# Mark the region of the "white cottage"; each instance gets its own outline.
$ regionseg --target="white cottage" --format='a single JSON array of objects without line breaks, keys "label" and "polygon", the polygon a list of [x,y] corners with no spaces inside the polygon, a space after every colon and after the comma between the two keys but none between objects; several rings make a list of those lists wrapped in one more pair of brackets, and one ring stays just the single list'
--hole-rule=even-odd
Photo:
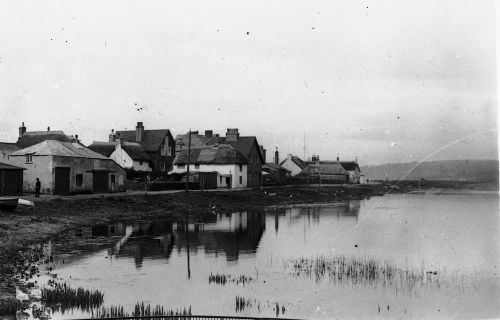
[{"label": "white cottage", "polygon": [[131,142],[125,142],[118,138],[113,142],[102,142],[94,141],[88,148],[104,156],[112,159],[121,166],[126,169],[130,169],[136,171],[144,171],[148,172],[152,170],[149,157],[140,144]]},{"label": "white cottage", "polygon": [[[189,169],[191,173],[198,172],[217,172],[217,188],[243,188],[247,187],[247,176],[248,162],[244,156],[232,146],[227,144],[219,144],[219,145],[192,147],[190,155],[190,164]],[[174,161],[173,168],[169,173],[183,173],[187,172],[187,166],[188,154],[187,150],[182,150],[176,157]]]}]

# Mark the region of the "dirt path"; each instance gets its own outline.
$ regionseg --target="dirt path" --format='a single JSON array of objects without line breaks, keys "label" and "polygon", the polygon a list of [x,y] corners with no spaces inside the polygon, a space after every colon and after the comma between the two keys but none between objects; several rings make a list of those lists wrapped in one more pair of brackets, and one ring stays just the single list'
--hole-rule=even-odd
[{"label": "dirt path", "polygon": [[15,213],[0,213],[0,314],[11,312],[13,299],[15,295],[15,285],[20,281],[20,275],[28,276],[37,270],[30,270],[30,266],[38,257],[37,249],[30,249],[29,245],[38,244],[67,230],[81,226],[138,219],[169,217],[184,217],[187,211],[192,216],[211,214],[212,209],[220,213],[272,205],[280,205],[304,203],[340,201],[346,199],[361,199],[377,194],[382,194],[383,187],[374,185],[352,186],[324,186],[302,186],[267,188],[263,190],[256,190],[201,192],[164,192],[127,194],[77,197],[48,198],[37,201],[35,208],[19,207]]}]

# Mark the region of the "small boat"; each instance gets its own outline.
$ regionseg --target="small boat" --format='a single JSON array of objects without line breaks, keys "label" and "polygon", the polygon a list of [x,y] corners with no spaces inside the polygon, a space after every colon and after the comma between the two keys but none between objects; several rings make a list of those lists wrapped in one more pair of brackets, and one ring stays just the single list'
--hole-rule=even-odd
[{"label": "small boat", "polygon": [[21,205],[33,207],[35,206],[35,203],[32,201],[19,198],[18,201],[18,205]]},{"label": "small boat", "polygon": [[12,211],[17,207],[19,199],[19,197],[15,196],[0,196],[0,211]]}]

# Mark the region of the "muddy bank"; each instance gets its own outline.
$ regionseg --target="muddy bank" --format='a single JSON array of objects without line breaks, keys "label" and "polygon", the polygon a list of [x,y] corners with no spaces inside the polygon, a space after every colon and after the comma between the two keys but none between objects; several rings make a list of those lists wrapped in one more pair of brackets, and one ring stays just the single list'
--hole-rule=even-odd
[{"label": "muddy bank", "polygon": [[35,208],[19,207],[17,211],[12,213],[1,212],[0,223],[0,294],[0,314],[6,313],[6,301],[15,298],[15,285],[38,271],[30,265],[39,258],[40,253],[36,247],[28,247],[40,243],[69,229],[93,224],[142,219],[169,217],[174,218],[184,218],[188,213],[192,219],[208,214],[229,212],[273,205],[280,205],[304,203],[340,201],[347,199],[360,199],[383,193],[386,189],[381,186],[295,186],[293,187],[281,187],[258,190],[180,193],[157,195],[142,195],[84,199],[57,199],[37,203]]}]

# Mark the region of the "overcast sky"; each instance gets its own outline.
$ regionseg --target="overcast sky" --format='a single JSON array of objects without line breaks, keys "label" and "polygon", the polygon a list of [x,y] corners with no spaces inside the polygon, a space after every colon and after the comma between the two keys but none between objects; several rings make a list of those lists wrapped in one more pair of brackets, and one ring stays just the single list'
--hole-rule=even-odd
[{"label": "overcast sky", "polygon": [[241,135],[255,135],[268,151],[268,161],[272,161],[271,153],[277,145],[282,158],[289,152],[303,157],[305,136],[306,158],[315,153],[325,160],[340,154],[341,159],[349,160],[357,156],[361,165],[419,160],[453,141],[478,133],[443,150],[429,159],[497,159],[497,123],[496,90],[495,10],[493,1],[219,1],[92,1],[1,1],[0,18],[0,141],[16,142],[19,124],[24,120],[29,130],[59,129],[68,134],[78,134],[85,143],[107,139],[110,130],[133,129],[137,121],[143,121],[146,129],[170,128],[175,134],[208,129],[224,134],[227,128],[239,128]]}]

